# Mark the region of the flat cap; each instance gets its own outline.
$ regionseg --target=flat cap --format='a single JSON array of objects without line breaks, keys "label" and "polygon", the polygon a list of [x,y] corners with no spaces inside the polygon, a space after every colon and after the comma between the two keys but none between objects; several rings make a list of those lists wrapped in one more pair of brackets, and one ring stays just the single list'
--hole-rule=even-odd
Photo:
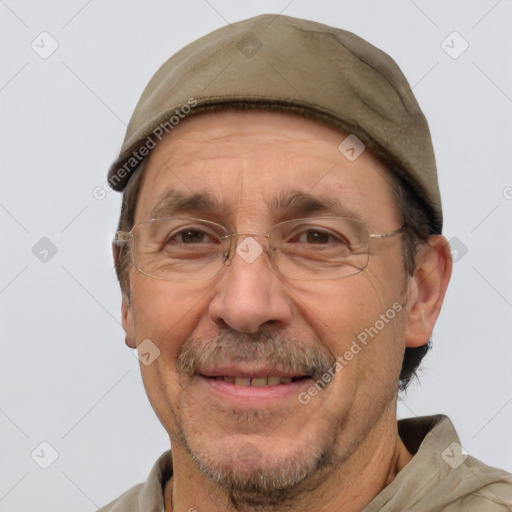
[{"label": "flat cap", "polygon": [[409,84],[398,66],[388,55],[353,33],[308,20],[279,15],[266,14],[231,24],[208,34],[183,48],[165,62],[148,83],[132,115],[119,156],[110,169],[107,181],[114,190],[122,191],[130,178],[153,147],[183,119],[190,116],[227,108],[250,108],[282,111],[316,120],[356,137],[378,157],[410,184],[426,208],[434,232],[440,233],[442,228],[442,209],[434,154],[428,125]]}]

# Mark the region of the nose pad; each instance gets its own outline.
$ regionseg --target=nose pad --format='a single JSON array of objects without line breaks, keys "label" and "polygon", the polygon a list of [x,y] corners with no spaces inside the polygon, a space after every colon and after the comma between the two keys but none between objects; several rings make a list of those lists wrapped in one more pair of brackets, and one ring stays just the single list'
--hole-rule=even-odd
[{"label": "nose pad", "polygon": [[234,257],[237,245],[236,240],[236,236],[230,235],[227,239],[229,245],[227,249],[225,249],[222,255],[222,261],[225,266],[230,266]]},{"label": "nose pad", "polygon": [[227,266],[231,265],[232,259],[232,253],[231,249],[227,249],[229,250],[224,251],[222,255],[222,263],[226,266]]}]

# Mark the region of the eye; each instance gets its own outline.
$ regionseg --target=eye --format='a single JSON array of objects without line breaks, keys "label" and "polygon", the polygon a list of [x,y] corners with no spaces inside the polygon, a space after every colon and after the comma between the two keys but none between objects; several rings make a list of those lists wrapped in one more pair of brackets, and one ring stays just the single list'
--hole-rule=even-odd
[{"label": "eye", "polygon": [[298,239],[299,242],[305,242],[315,244],[325,244],[329,242],[332,237],[327,233],[322,231],[316,230],[311,229],[301,234]]},{"label": "eye", "polygon": [[188,229],[180,232],[177,236],[180,241],[186,243],[196,243],[203,242],[207,236],[205,232],[200,230],[194,229]]},{"label": "eye", "polygon": [[287,241],[287,243],[299,243],[315,245],[340,244],[345,244],[347,243],[343,236],[320,228],[313,227],[301,231],[291,236]]},{"label": "eye", "polygon": [[218,237],[202,229],[192,227],[188,227],[179,230],[179,231],[170,234],[167,238],[167,244],[195,244],[214,243],[218,241]]}]

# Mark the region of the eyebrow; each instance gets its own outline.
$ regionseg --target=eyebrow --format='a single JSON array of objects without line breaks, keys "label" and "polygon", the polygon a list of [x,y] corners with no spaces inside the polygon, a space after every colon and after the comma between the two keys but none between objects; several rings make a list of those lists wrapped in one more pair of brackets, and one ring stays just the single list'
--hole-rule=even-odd
[{"label": "eyebrow", "polygon": [[[295,190],[279,193],[266,201],[270,214],[279,221],[309,215],[313,213],[320,213],[353,218],[357,220],[362,220],[361,216],[349,208],[339,199],[325,196],[318,196]],[[225,202],[221,202],[213,195],[207,192],[197,192],[189,194],[174,190],[169,190],[161,196],[150,213],[150,219],[158,218],[171,217],[177,214],[188,213],[222,217],[232,216],[233,208]]]},{"label": "eyebrow", "polygon": [[229,215],[231,211],[230,207],[226,204],[220,202],[216,197],[209,193],[198,193],[186,194],[182,192],[174,190],[170,190],[161,196],[155,206],[150,213],[150,218],[156,218],[171,217],[176,214],[185,212],[196,213],[201,213],[213,215]]},{"label": "eyebrow", "polygon": [[360,215],[346,206],[342,201],[336,198],[324,196],[317,196],[304,192],[291,190],[284,192],[266,202],[272,215],[276,216],[289,217],[306,216],[312,213],[324,213],[339,216],[352,218],[358,220],[362,220]]}]

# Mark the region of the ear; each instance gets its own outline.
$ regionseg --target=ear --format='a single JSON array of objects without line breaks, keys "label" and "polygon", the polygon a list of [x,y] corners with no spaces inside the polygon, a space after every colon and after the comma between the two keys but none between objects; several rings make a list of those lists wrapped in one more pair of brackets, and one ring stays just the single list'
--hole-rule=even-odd
[{"label": "ear", "polygon": [[[133,310],[130,299],[124,291],[122,294],[122,325],[125,332],[125,343],[128,347],[132,348],[136,348],[135,337],[135,330],[134,323]],[[114,265],[117,266],[119,255],[119,246],[116,242],[112,242],[112,250]]]},{"label": "ear", "polygon": [[122,325],[125,332],[125,342],[127,346],[134,349],[136,348],[135,335],[135,328],[134,323],[133,308],[129,298],[126,293],[123,292],[122,299]]},{"label": "ear", "polygon": [[431,339],[434,326],[438,318],[452,271],[452,257],[448,241],[443,235],[436,235],[429,238],[428,242],[419,248],[416,259],[416,270],[409,282],[408,293],[408,311],[406,337],[406,347],[416,347],[424,345]]}]

